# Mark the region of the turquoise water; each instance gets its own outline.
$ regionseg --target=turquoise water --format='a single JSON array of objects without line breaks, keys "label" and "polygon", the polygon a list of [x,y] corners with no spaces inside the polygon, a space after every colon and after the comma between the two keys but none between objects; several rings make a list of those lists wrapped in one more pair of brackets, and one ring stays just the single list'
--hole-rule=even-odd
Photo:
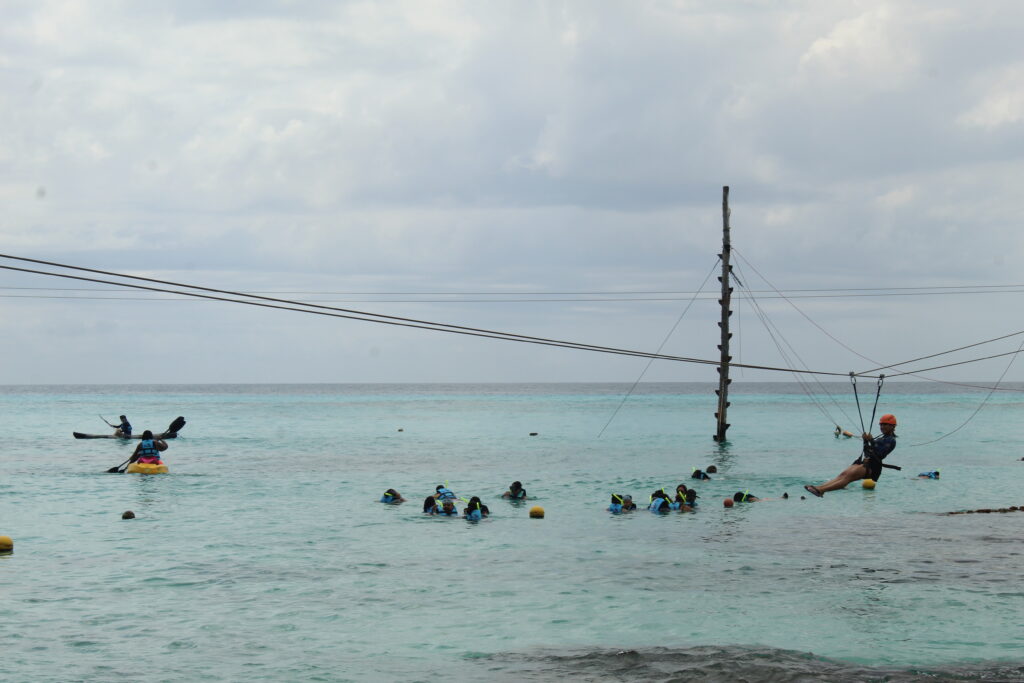
[{"label": "turquoise water", "polygon": [[[858,455],[857,441],[833,438],[834,425],[796,385],[733,384],[728,445],[714,444],[714,387],[696,384],[644,384],[619,410],[627,385],[404,385],[0,387],[0,533],[15,540],[15,553],[1,557],[0,678],[7,680],[434,680],[441,675],[472,680],[671,680],[671,676],[741,680],[810,680],[826,672],[836,680],[910,680],[928,670],[972,680],[1015,680],[1024,676],[1021,563],[1024,546],[1024,513],[945,515],[949,511],[1024,505],[1020,436],[1024,392],[999,392],[962,430],[934,444],[918,446],[958,427],[980,406],[986,392],[919,384],[886,386],[878,411],[898,414],[900,445],[874,492],[857,487],[801,501],[802,485],[830,479]],[[163,430],[178,414],[189,422],[165,454],[170,476],[105,474],[128,457],[135,442],[72,439],[71,431],[101,433],[123,411],[138,430]],[[611,515],[605,511],[611,492],[632,494],[642,505],[655,488],[696,484],[702,503],[697,513]],[[480,495],[493,514],[481,523],[422,516],[421,500],[444,481],[462,497]],[[722,499],[738,490],[779,499],[724,509]],[[521,480],[532,499],[522,506],[499,499],[511,480]],[[846,416],[858,415],[848,384],[831,387]],[[376,502],[385,488],[396,487],[410,502],[394,507]],[[695,483],[689,472],[714,463],[720,470],[712,481]],[[824,408],[852,432],[861,431],[829,403]],[[917,472],[939,468],[941,480],[918,480]],[[545,519],[529,519],[531,505],[544,506]],[[874,387],[861,404],[869,420]]]}]

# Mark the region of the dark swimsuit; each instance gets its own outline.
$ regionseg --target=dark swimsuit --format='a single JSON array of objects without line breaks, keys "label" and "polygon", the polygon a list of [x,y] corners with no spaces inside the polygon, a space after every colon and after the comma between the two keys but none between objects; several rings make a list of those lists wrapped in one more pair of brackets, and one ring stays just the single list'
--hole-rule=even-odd
[{"label": "dark swimsuit", "polygon": [[863,464],[868,471],[868,478],[877,481],[883,468],[882,462],[894,449],[896,445],[896,439],[895,435],[886,436],[884,435],[866,442],[864,451],[861,456],[856,459],[853,464]]}]

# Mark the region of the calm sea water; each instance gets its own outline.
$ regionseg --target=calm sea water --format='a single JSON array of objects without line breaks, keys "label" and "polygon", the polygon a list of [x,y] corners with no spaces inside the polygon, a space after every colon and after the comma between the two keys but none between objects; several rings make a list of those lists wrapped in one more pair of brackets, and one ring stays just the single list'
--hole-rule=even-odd
[{"label": "calm sea water", "polygon": [[[1024,680],[1023,513],[944,515],[957,510],[1024,505],[1023,392],[999,392],[972,418],[987,392],[932,384],[886,385],[878,411],[898,414],[900,444],[874,492],[858,487],[803,500],[802,484],[828,480],[859,455],[858,441],[833,438],[834,422],[861,431],[850,385],[836,384],[816,403],[793,384],[736,384],[731,393],[729,444],[714,444],[714,387],[696,384],[644,384],[623,403],[624,385],[501,385],[91,386],[0,387],[0,534],[14,538],[15,553],[0,557],[0,680],[210,681],[489,680],[1002,680]],[[128,457],[135,443],[72,439],[71,431],[102,433],[123,412],[137,429],[162,430],[179,414],[189,422],[166,454],[170,476],[105,474]],[[696,513],[612,515],[605,511],[611,493],[630,493],[643,505],[653,489],[691,483],[692,467],[719,466],[715,479],[697,484],[701,505]],[[482,523],[423,517],[421,500],[444,481],[462,497],[481,496],[493,515]],[[522,480],[532,500],[518,506],[499,499],[512,480]],[[725,509],[721,501],[739,490],[777,499]],[[400,490],[410,502],[390,507],[376,502],[388,486]],[[919,480],[916,473],[940,468],[941,480]],[[868,421],[874,386],[860,394]],[[544,506],[545,519],[530,519],[531,505]],[[964,424],[953,436],[923,446]]]}]

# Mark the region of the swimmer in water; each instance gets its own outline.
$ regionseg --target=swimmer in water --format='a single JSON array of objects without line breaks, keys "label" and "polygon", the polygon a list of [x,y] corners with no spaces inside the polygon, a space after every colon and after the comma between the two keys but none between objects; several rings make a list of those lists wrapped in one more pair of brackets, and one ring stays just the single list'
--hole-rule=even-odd
[{"label": "swimmer in water", "polygon": [[406,501],[394,488],[389,488],[383,495],[380,500],[380,502],[388,504],[399,504]]},{"label": "swimmer in water", "polygon": [[506,492],[502,494],[502,498],[513,500],[523,500],[527,498],[526,492],[520,481],[514,481]]}]

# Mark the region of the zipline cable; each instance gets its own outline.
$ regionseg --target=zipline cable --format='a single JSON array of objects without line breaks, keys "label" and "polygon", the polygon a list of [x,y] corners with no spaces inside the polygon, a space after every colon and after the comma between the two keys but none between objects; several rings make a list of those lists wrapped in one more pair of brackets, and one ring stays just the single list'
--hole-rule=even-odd
[{"label": "zipline cable", "polygon": [[[241,299],[235,299],[194,292],[167,289],[129,283],[123,283],[82,276],[29,269],[1,264],[0,269],[118,286],[217,301],[338,318],[472,336],[604,353],[717,366],[720,361],[650,353],[612,347],[608,347],[466,327],[369,313],[370,317],[362,317],[350,313],[330,312],[347,310],[288,301],[289,306]],[[837,376],[842,373],[814,371],[749,364],[742,364],[745,368],[778,372],[791,372]],[[177,285],[195,289],[233,294],[229,291],[181,284]],[[152,279],[111,273],[116,277],[148,280]],[[306,306],[313,308],[330,310],[309,310],[295,306]],[[58,266],[72,268],[75,266]]]}]

